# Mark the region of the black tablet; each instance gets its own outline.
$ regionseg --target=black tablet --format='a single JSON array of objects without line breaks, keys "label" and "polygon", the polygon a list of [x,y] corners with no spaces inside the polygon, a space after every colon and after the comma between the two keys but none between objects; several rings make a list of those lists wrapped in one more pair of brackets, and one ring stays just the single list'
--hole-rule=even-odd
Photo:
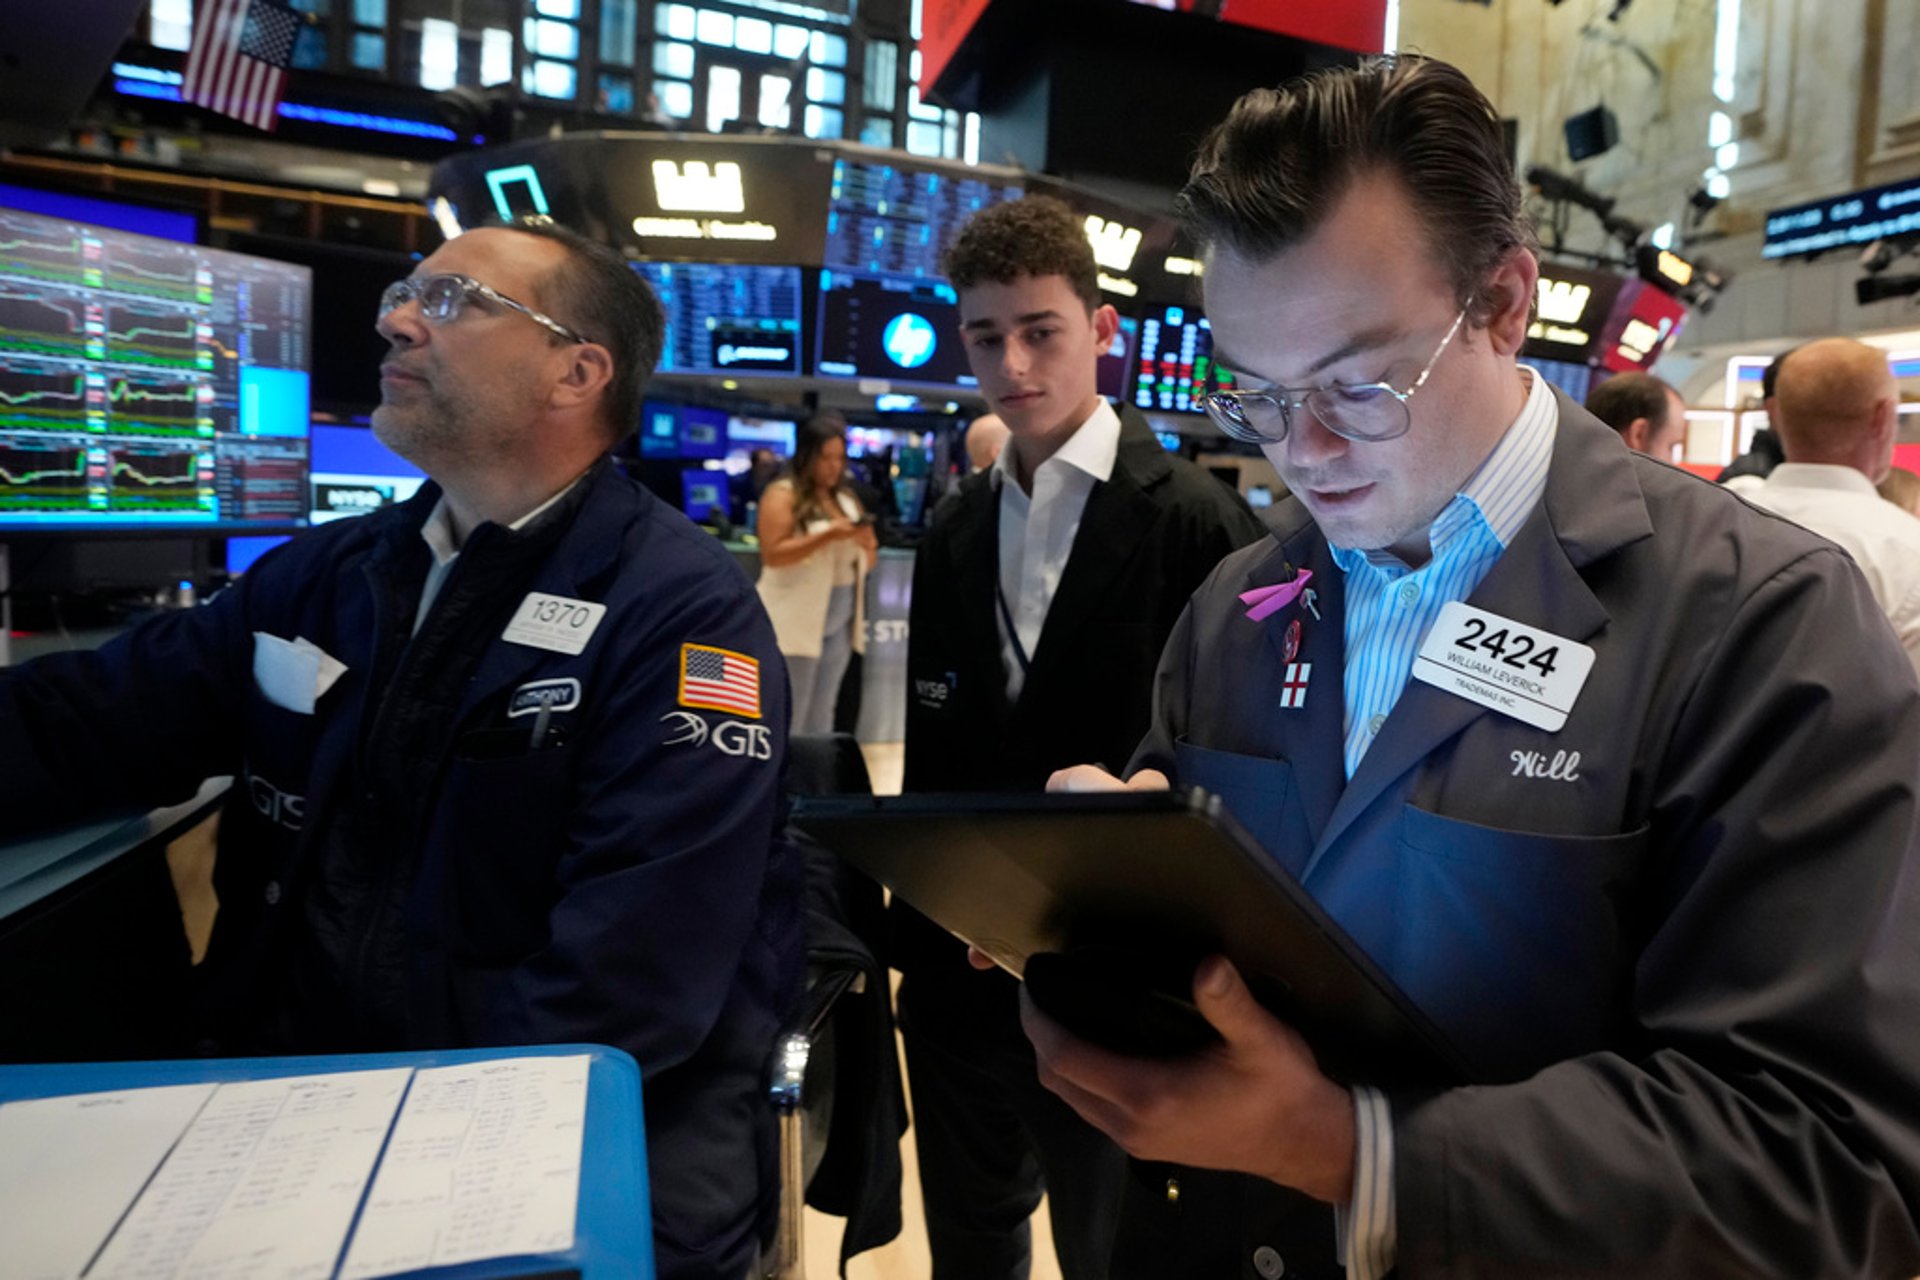
[{"label": "black tablet", "polygon": [[793,823],[928,917],[1026,981],[1035,1004],[1075,1033],[1118,1050],[1143,1055],[1182,1054],[1217,1038],[1191,1003],[1191,974],[1197,961],[1216,952],[1231,958],[1263,1004],[1303,1033],[1330,1077],[1381,1085],[1442,1086],[1468,1081],[1465,1059],[1289,874],[1251,838],[1213,795],[1196,790],[1150,793],[837,795],[799,798]]}]

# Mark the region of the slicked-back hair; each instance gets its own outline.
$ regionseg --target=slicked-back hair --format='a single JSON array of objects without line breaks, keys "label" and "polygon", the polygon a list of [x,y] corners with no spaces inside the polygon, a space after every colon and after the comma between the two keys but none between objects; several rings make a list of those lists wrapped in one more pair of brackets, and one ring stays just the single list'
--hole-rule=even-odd
[{"label": "slicked-back hair", "polygon": [[642,397],[662,353],[665,320],[663,311],[650,286],[615,249],[548,220],[526,220],[501,225],[510,230],[554,242],[566,250],[566,258],[545,283],[542,295],[553,318],[608,350],[613,360],[612,377],[603,399],[603,417],[612,446],[637,429]]},{"label": "slicked-back hair", "polygon": [[1480,288],[1494,266],[1516,248],[1538,248],[1506,150],[1501,121],[1489,101],[1457,68],[1432,58],[1403,54],[1372,58],[1353,68],[1320,70],[1276,88],[1244,94],[1203,143],[1176,205],[1188,230],[1203,247],[1223,247],[1253,262],[1269,258],[1310,237],[1359,177],[1380,173],[1397,178],[1426,228],[1428,244],[1451,278],[1460,307],[1473,300],[1472,324],[1484,325],[1501,302]]},{"label": "slicked-back hair", "polygon": [[957,291],[983,284],[1008,284],[1023,277],[1061,276],[1091,312],[1101,305],[1097,265],[1081,219],[1062,202],[1047,196],[1031,196],[981,209],[964,226],[944,254],[943,271]]},{"label": "slicked-back hair", "polygon": [[1650,374],[1629,372],[1615,375],[1596,386],[1587,397],[1584,408],[1616,431],[1624,434],[1634,420],[1645,418],[1656,432],[1665,427],[1670,411],[1670,386],[1663,380]]}]

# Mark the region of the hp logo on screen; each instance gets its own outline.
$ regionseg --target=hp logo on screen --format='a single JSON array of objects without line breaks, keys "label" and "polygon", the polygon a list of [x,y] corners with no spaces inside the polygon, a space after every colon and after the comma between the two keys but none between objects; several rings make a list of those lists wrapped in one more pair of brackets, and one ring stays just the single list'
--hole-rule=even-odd
[{"label": "hp logo on screen", "polygon": [[889,357],[902,368],[913,369],[926,364],[933,356],[937,342],[935,330],[931,323],[920,315],[909,312],[895,317],[886,327],[883,334],[883,347]]}]

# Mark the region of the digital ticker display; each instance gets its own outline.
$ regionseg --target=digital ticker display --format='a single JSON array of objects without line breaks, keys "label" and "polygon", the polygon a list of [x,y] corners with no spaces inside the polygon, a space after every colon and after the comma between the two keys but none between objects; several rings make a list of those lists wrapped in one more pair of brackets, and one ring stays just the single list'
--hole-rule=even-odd
[{"label": "digital ticker display", "polygon": [[666,315],[666,334],[659,372],[702,375],[748,375],[799,376],[801,369],[802,285],[799,267],[737,264],[643,262],[632,264],[658,296]]},{"label": "digital ticker display", "polygon": [[950,386],[976,387],[961,341],[957,295],[944,281],[861,274],[829,270],[821,273],[820,305],[815,372],[820,377],[860,378]]},{"label": "digital ticker display", "polygon": [[298,524],[307,512],[310,271],[301,267],[0,207],[0,527]]},{"label": "digital ticker display", "polygon": [[[1214,366],[1210,323],[1197,309],[1175,305],[1149,308],[1140,325],[1138,366],[1133,391],[1133,402],[1138,408],[1166,412],[1203,412],[1200,400]],[[1231,378],[1222,373],[1217,380],[1221,386],[1231,385]]]},{"label": "digital ticker display", "polygon": [[940,256],[960,228],[976,211],[993,204],[1022,197],[1024,188],[939,171],[843,156],[834,163],[823,265],[829,268],[923,278],[941,278]]}]

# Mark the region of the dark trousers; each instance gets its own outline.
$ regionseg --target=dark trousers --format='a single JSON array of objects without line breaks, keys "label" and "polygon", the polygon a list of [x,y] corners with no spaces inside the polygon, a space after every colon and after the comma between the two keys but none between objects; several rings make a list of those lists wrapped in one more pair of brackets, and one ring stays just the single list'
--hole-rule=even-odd
[{"label": "dark trousers", "polygon": [[1005,974],[975,972],[958,954],[914,965],[899,986],[898,1005],[912,1100],[912,1119],[935,1280],[1027,1280],[1031,1257],[1030,1218],[1045,1191],[1061,1270],[1065,1280],[1106,1280],[1127,1169],[1124,1153],[1039,1083],[1032,1049],[1018,1025],[1017,984]]}]

